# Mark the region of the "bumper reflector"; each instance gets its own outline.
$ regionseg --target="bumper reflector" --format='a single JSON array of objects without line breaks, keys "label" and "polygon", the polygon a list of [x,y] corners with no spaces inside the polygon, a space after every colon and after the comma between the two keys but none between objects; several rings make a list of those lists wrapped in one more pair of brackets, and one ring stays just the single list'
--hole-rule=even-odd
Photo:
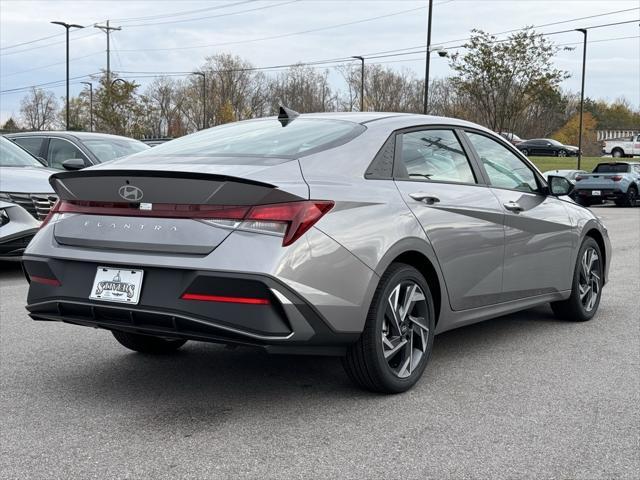
[{"label": "bumper reflector", "polygon": [[181,299],[186,300],[207,301],[211,302],[230,303],[261,305],[267,305],[270,303],[268,299],[262,298],[240,297],[223,296],[189,293],[184,293],[181,297]]},{"label": "bumper reflector", "polygon": [[55,286],[57,287],[61,286],[61,282],[59,280],[52,278],[43,277],[39,276],[31,275],[29,277],[32,282],[51,286]]}]

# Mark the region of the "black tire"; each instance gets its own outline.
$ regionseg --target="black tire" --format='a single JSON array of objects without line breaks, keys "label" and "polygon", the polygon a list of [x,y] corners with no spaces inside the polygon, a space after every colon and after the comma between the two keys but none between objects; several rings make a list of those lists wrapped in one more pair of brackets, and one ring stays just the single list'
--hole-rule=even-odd
[{"label": "black tire", "polygon": [[567,152],[564,150],[559,150],[556,155],[559,157],[565,157],[567,156]]},{"label": "black tire", "polygon": [[626,196],[621,204],[621,206],[633,207],[637,205],[638,201],[638,190],[636,186],[630,185],[627,190]]},{"label": "black tire", "polygon": [[612,157],[617,158],[623,158],[625,155],[623,150],[619,148],[614,148],[612,151]]},{"label": "black tire", "polygon": [[[411,266],[400,263],[393,263],[383,275],[375,292],[367,317],[364,330],[358,341],[349,348],[343,360],[343,365],[348,375],[355,384],[369,391],[384,393],[399,393],[408,390],[420,379],[428,362],[432,350],[435,326],[435,314],[433,300],[428,284],[422,274]],[[403,285],[411,285],[416,284],[422,291],[424,298],[410,304],[415,308],[420,307],[424,326],[419,328],[407,320],[399,323],[411,325],[411,333],[401,334],[394,338],[402,340],[404,334],[407,338],[397,352],[385,359],[383,341],[386,326],[387,338],[391,338],[390,328],[393,328],[388,321],[392,307],[389,302],[390,297],[395,291],[402,292]],[[403,370],[400,364],[405,364],[407,346],[411,353],[409,357],[409,373]],[[411,368],[414,352],[420,357],[415,368]],[[395,367],[391,365],[398,356],[402,356]],[[410,317],[411,309],[404,318]],[[414,350],[414,336],[417,347]],[[402,379],[402,373],[409,375]],[[401,370],[394,373],[394,368]]]},{"label": "black tire", "polygon": [[[571,296],[566,300],[551,303],[551,307],[556,317],[565,320],[579,322],[591,320],[597,311],[601,297],[603,273],[604,264],[602,254],[597,242],[592,237],[586,237],[582,244],[578,254],[574,271]],[[599,278],[597,294],[593,306],[589,309],[585,305],[580,293],[580,285],[584,277],[582,263],[583,258],[588,250],[596,251],[598,258],[595,268]]]},{"label": "black tire", "polygon": [[529,155],[529,151],[527,149],[523,149],[521,150],[520,150],[523,155],[527,156]]},{"label": "black tire", "polygon": [[187,340],[179,339],[170,339],[148,335],[139,334],[113,330],[112,334],[121,345],[131,350],[147,354],[163,354],[170,353],[175,351],[185,344]]},{"label": "black tire", "polygon": [[582,206],[586,207],[590,207],[591,205],[591,201],[587,199],[582,198],[578,196],[576,200],[577,203]]}]

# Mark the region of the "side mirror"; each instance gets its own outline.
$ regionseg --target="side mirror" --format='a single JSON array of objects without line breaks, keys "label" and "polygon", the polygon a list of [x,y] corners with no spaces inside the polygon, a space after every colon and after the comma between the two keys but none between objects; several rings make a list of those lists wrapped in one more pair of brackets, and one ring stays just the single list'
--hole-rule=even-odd
[{"label": "side mirror", "polygon": [[63,161],[62,164],[63,168],[71,171],[83,169],[86,166],[84,160],[77,158],[74,158]]},{"label": "side mirror", "polygon": [[547,180],[549,187],[549,191],[550,195],[555,196],[563,196],[571,194],[574,189],[574,185],[566,178],[561,176],[549,175]]}]

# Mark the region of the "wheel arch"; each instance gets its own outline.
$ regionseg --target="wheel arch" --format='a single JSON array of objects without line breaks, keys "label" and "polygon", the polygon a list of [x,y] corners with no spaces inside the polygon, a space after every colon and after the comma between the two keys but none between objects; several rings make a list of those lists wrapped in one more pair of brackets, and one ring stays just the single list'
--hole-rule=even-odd
[{"label": "wheel arch", "polygon": [[[606,244],[603,236],[601,232],[597,229],[592,227],[585,233],[584,237],[586,238],[588,237],[594,239],[598,245],[603,258],[602,266],[603,264],[603,272],[607,271],[604,267],[607,263],[607,257]],[[603,277],[603,282],[606,283],[607,279]]]},{"label": "wheel arch", "polygon": [[620,151],[622,155],[623,158],[625,155],[624,149],[622,147],[616,146],[611,151],[612,156],[616,151]]},{"label": "wheel arch", "polygon": [[435,268],[429,259],[423,254],[414,250],[410,250],[404,252],[396,257],[392,263],[405,263],[417,269],[425,278],[429,286],[434,302],[434,311],[436,316],[435,321],[435,325],[437,325],[441,313],[442,297],[442,291],[439,278]]}]

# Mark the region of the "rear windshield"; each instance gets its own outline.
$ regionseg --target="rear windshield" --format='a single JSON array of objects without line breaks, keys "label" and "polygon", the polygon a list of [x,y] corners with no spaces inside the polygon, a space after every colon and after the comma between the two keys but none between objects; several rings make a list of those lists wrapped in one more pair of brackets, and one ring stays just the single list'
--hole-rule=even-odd
[{"label": "rear windshield", "polygon": [[614,164],[601,164],[597,165],[593,172],[594,173],[625,173],[629,171],[629,165],[625,163],[616,163]]},{"label": "rear windshield", "polygon": [[[284,127],[277,119],[267,119],[226,124],[173,140],[131,157],[135,161],[146,158],[154,159],[154,163],[162,162],[162,157],[179,157],[266,157],[293,158],[313,153],[346,143],[363,132],[367,128],[357,123],[338,120],[297,118]],[[263,163],[258,158],[239,163]],[[206,163],[220,163],[213,158]]]}]

